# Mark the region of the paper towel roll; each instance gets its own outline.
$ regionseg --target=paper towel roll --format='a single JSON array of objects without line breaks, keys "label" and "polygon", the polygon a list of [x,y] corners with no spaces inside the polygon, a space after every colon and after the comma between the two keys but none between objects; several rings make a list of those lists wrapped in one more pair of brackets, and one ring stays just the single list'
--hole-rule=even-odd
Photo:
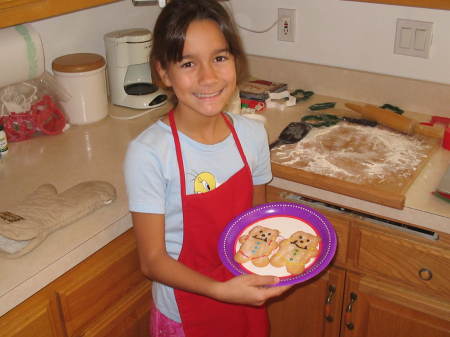
[{"label": "paper towel roll", "polygon": [[36,78],[43,74],[45,67],[44,54],[42,42],[38,33],[28,24],[25,24],[7,28],[0,29],[0,39],[1,43],[0,54],[0,88],[12,84],[17,83]]}]

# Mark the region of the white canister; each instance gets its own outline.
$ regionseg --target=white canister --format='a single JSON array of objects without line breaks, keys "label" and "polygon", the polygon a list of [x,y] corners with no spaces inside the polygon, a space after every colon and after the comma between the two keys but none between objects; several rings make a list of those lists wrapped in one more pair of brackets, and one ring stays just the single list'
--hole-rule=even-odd
[{"label": "white canister", "polygon": [[68,101],[62,101],[61,104],[71,124],[78,125],[86,124],[96,122],[106,117],[108,113],[108,105],[106,81],[105,68],[106,63],[104,58],[100,55],[88,53],[77,53],[62,56],[55,59],[52,63],[52,69],[55,76],[56,80],[63,88],[67,90],[71,97]]}]

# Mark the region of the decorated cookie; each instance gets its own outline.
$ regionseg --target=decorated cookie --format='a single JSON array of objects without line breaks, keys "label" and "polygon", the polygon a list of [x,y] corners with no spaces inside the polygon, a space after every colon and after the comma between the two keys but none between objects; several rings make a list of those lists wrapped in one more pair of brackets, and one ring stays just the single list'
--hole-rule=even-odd
[{"label": "decorated cookie", "polygon": [[276,240],[280,231],[261,226],[256,226],[246,235],[241,236],[239,239],[241,246],[239,250],[234,257],[235,261],[241,264],[250,261],[257,267],[266,267],[269,263],[269,257],[273,250],[277,248],[278,244]]},{"label": "decorated cookie", "polygon": [[280,242],[279,250],[270,258],[270,264],[276,267],[280,267],[285,266],[287,271],[291,274],[299,274],[303,272],[308,261],[319,254],[318,246],[320,239],[318,236],[301,231],[297,231],[288,238]]}]

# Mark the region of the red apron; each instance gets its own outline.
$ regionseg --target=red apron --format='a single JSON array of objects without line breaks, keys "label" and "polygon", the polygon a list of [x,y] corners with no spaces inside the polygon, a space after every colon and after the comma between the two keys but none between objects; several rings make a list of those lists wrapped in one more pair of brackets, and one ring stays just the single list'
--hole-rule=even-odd
[{"label": "red apron", "polygon": [[[224,226],[236,216],[252,206],[253,185],[250,169],[238,138],[233,126],[223,114],[223,116],[231,131],[243,162],[245,166],[215,189],[206,193],[186,195],[186,189],[184,168],[180,143],[172,110],[169,115],[171,129],[174,138],[179,169],[180,178],[184,228],[182,249],[178,260],[193,269],[219,281],[230,280],[233,276],[222,264],[217,251],[217,243]],[[257,307],[232,304],[217,301],[207,297],[175,289],[175,295],[183,326],[186,337],[267,337],[269,328],[267,313],[263,306]]]}]

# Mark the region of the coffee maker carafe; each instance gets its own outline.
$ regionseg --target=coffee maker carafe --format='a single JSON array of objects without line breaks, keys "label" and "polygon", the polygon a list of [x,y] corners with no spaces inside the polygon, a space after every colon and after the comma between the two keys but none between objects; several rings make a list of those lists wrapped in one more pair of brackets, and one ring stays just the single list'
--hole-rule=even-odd
[{"label": "coffee maker carafe", "polygon": [[132,29],[120,30],[108,33],[104,37],[106,51],[108,79],[111,101],[113,104],[138,109],[150,109],[158,107],[166,103],[168,97],[165,92],[152,83],[149,62],[149,57],[152,44],[152,36],[150,31],[144,28],[134,28]]}]

